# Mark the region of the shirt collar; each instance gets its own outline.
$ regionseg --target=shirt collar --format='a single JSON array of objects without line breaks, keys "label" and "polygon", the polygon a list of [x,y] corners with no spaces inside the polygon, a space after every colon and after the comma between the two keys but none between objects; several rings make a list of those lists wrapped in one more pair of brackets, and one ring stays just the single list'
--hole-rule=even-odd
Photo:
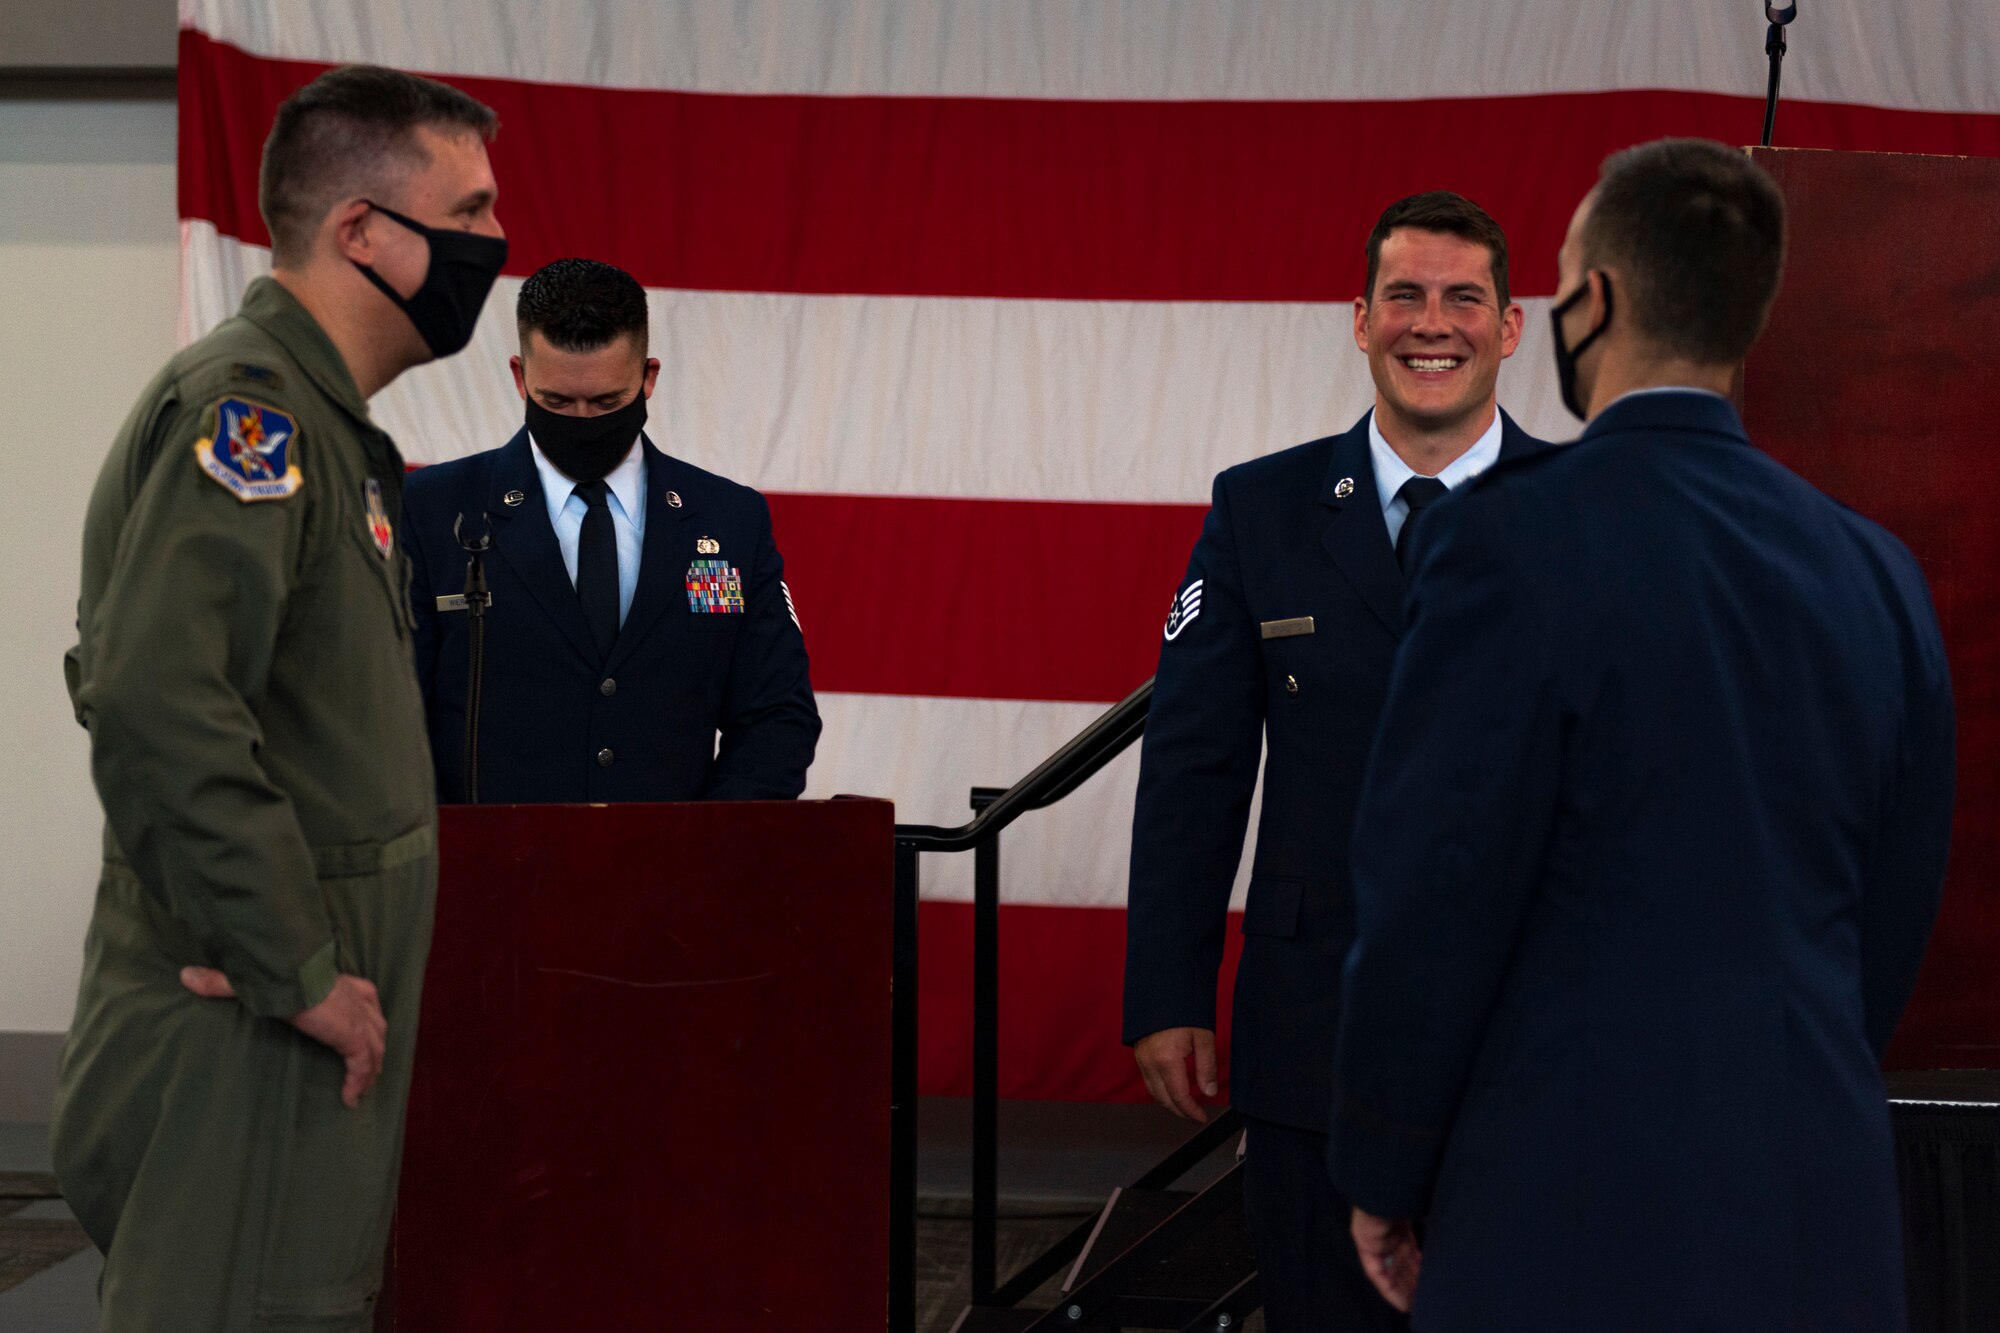
[{"label": "shirt collar", "polygon": [[[637,438],[626,456],[604,479],[611,494],[618,502],[628,520],[637,521],[640,515],[644,489],[644,448],[642,435]],[[552,521],[560,514],[578,484],[551,463],[530,433],[528,441]]]},{"label": "shirt collar", "polygon": [[[1451,490],[1480,474],[1498,460],[1503,437],[1503,418],[1496,406],[1492,422],[1475,443],[1436,476]],[[1404,483],[1417,474],[1402,460],[1380,431],[1375,413],[1371,411],[1368,426],[1371,456],[1381,504],[1385,510],[1393,502]]]},{"label": "shirt collar", "polygon": [[1605,405],[1606,409],[1627,399],[1648,395],[1675,393],[1706,395],[1727,402],[1727,398],[1713,390],[1692,386],[1661,385],[1630,390]]},{"label": "shirt collar", "polygon": [[279,342],[308,376],[353,416],[373,426],[367,407],[343,358],[322,327],[298,299],[278,281],[267,276],[254,279],[245,292],[238,313]]}]

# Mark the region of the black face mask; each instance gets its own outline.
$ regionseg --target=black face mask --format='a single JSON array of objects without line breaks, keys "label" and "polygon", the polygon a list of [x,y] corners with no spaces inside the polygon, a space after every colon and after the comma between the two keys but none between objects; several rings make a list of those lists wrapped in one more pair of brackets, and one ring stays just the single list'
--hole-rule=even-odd
[{"label": "black face mask", "polygon": [[647,401],[642,389],[627,405],[610,412],[588,417],[562,415],[546,409],[529,397],[526,403],[526,423],[534,441],[556,468],[576,483],[601,480],[627,456],[647,418]]},{"label": "black face mask", "polygon": [[1565,347],[1561,318],[1588,293],[1588,272],[1583,283],[1576,291],[1552,308],[1553,346],[1563,404],[1580,420],[1588,420],[1587,405],[1579,403],[1576,380],[1578,358],[1608,330],[1613,314],[1612,288],[1607,274],[1598,272],[1603,288],[1604,317],[1602,321],[1573,347]]},{"label": "black face mask", "polygon": [[370,266],[355,262],[355,266],[407,316],[435,358],[456,354],[468,344],[489,291],[505,263],[508,250],[507,240],[453,229],[432,228],[371,201],[363,201],[378,212],[424,237],[429,248],[429,263],[421,286],[414,295],[405,299]]}]

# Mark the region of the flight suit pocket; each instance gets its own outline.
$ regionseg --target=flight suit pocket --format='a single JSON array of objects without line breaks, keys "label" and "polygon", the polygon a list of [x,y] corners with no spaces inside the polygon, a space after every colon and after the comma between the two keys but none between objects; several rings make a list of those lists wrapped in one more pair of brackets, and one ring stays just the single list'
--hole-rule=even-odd
[{"label": "flight suit pocket", "polygon": [[1297,937],[1300,911],[1305,885],[1301,880],[1253,876],[1248,893],[1242,928],[1242,934],[1279,938],[1293,938]]},{"label": "flight suit pocket", "polygon": [[263,1216],[263,1257],[255,1302],[261,1327],[297,1331],[349,1329],[369,1313],[380,1287],[382,1249],[393,1204],[401,1106],[375,1089],[353,1110],[339,1100],[345,1069],[337,1054],[301,1036],[289,1044],[283,1071],[272,1071],[272,1121],[265,1135],[272,1160]]}]

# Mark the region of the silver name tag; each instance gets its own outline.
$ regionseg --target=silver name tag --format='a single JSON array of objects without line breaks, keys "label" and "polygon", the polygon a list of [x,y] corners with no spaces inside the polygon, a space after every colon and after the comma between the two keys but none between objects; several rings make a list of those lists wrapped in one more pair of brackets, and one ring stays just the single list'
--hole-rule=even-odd
[{"label": "silver name tag", "polygon": [[1301,617],[1261,622],[1260,629],[1262,639],[1271,639],[1315,634],[1315,624],[1313,616]]},{"label": "silver name tag", "polygon": [[468,607],[467,597],[463,594],[436,596],[436,608],[437,612],[465,611]]}]

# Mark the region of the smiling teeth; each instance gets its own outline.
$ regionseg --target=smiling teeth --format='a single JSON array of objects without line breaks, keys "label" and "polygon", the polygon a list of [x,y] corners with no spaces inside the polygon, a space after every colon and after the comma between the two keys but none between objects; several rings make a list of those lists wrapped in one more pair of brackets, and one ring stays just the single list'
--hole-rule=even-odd
[{"label": "smiling teeth", "polygon": [[1412,369],[1420,372],[1433,371],[1445,371],[1453,369],[1461,363],[1457,358],[1408,358],[1407,363]]}]

